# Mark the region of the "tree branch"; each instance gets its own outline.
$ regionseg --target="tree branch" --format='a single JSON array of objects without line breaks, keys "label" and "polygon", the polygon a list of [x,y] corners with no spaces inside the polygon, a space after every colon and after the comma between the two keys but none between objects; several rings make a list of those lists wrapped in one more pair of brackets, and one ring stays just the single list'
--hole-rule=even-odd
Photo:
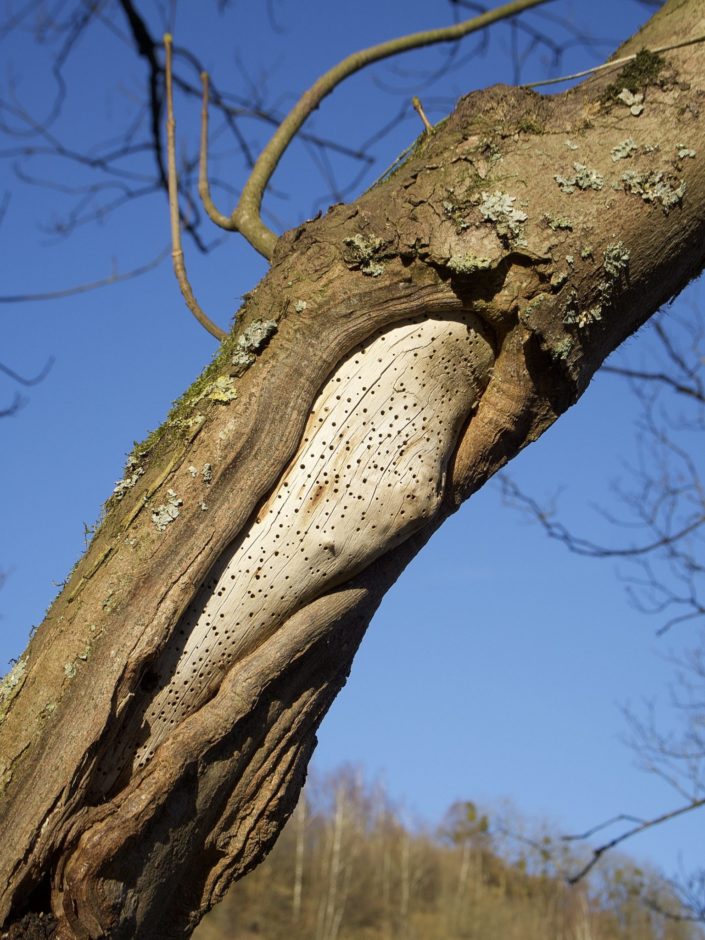
[{"label": "tree branch", "polygon": [[181,242],[178,197],[178,185],[175,149],[175,121],[173,105],[172,66],[172,37],[167,33],[164,37],[164,44],[166,56],[167,135],[168,183],[173,265],[175,274],[184,299],[188,307],[202,326],[221,343],[228,335],[211,321],[196,300],[188,279]]},{"label": "tree branch", "polygon": [[157,256],[147,263],[122,274],[114,273],[104,278],[67,288],[44,292],[4,295],[0,295],[0,303],[5,304],[40,301],[54,300],[87,292],[136,278],[158,267],[169,253],[169,245],[161,250]]},{"label": "tree branch", "polygon": [[667,385],[679,394],[691,397],[705,405],[705,394],[700,390],[683,384],[677,381],[666,373],[660,372],[651,372],[621,367],[609,366],[603,366],[602,371],[611,374],[631,379],[645,381],[658,382]]},{"label": "tree branch", "polygon": [[261,220],[261,204],[265,190],[281,158],[302,125],[323,100],[346,78],[371,64],[406,51],[442,42],[454,41],[496,22],[547,2],[549,0],[515,0],[491,11],[449,27],[415,33],[378,44],[348,56],[323,75],[303,94],[260,154],[244,187],[238,204],[232,215],[233,221],[240,232],[267,258],[271,258],[278,237]]},{"label": "tree branch", "polygon": [[[626,840],[648,829],[699,808],[705,805],[705,797],[648,820],[642,821],[630,829],[594,849],[591,859],[574,875],[567,879],[569,884],[574,885],[584,878],[592,869],[604,854]],[[584,834],[565,836],[563,841],[573,841],[585,838],[602,826],[593,828]],[[619,816],[614,819],[631,819],[632,817]]]},{"label": "tree branch", "polygon": [[213,222],[222,228],[229,231],[236,231],[237,227],[232,219],[219,211],[212,200],[208,179],[208,114],[209,92],[209,77],[206,71],[201,72],[202,90],[201,131],[198,190],[205,212]]}]

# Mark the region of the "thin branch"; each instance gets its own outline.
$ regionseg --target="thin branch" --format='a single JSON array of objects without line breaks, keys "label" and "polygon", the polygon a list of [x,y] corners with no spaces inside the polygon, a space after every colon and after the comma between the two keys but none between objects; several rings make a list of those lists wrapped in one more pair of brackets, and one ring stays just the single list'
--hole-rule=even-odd
[{"label": "thin branch", "polygon": [[695,399],[705,405],[705,394],[698,389],[683,384],[677,381],[667,374],[662,372],[650,372],[606,365],[601,370],[605,372],[627,378],[638,380],[658,382],[668,386],[678,393]]},{"label": "thin branch", "polygon": [[177,172],[176,168],[175,121],[173,103],[172,68],[172,38],[170,34],[163,36],[166,56],[167,137],[168,183],[170,217],[172,241],[172,256],[175,275],[187,306],[205,329],[221,342],[228,337],[226,333],[210,320],[198,303],[191,288],[186,271],[181,243]]},{"label": "thin branch", "polygon": [[399,53],[437,43],[454,41],[491,24],[547,2],[549,0],[514,0],[496,9],[449,27],[415,33],[373,46],[348,56],[318,79],[301,97],[280,125],[258,158],[244,187],[238,205],[231,216],[238,229],[264,257],[271,258],[278,237],[261,220],[261,204],[265,190],[281,158],[302,125],[323,99],[345,79],[369,65]]},{"label": "thin branch", "polygon": [[[616,59],[566,76],[522,84],[522,88],[535,88],[573,80],[604,71],[619,67],[637,58],[638,53]],[[705,35],[683,41],[681,42],[647,50],[653,54],[658,54],[682,48],[705,41]]]},{"label": "thin branch", "polygon": [[0,295],[0,303],[5,304],[40,301],[54,300],[87,292],[136,278],[158,267],[171,251],[168,244],[157,256],[147,263],[122,274],[115,272],[107,277],[68,288],[44,292],[7,295]]},{"label": "thin branch", "polygon": [[6,191],[3,195],[2,200],[0,200],[0,226],[3,222],[10,204],[10,200],[11,196],[9,191]]},{"label": "thin branch", "polygon": [[423,108],[423,106],[418,96],[414,96],[412,99],[412,106],[423,122],[426,132],[430,134],[433,132],[433,126],[430,122]]},{"label": "thin branch", "polygon": [[201,72],[202,90],[201,131],[199,168],[198,191],[205,210],[211,220],[225,230],[236,231],[237,227],[231,218],[220,212],[214,204],[211,196],[208,178],[208,114],[209,92],[209,77],[206,71]]},{"label": "thin branch", "polygon": [[[646,830],[699,808],[705,805],[705,797],[649,820],[640,821],[637,825],[594,849],[591,859],[574,875],[567,879],[569,884],[574,885],[584,878],[592,869],[604,854],[628,839]],[[566,836],[565,841],[582,838],[580,836]],[[621,818],[632,818],[630,817],[616,817]]]},{"label": "thin branch", "polygon": [[26,403],[26,399],[17,393],[16,392],[10,405],[6,407],[0,408],[0,418],[8,417],[13,415],[23,407]]},{"label": "thin branch", "polygon": [[13,380],[26,387],[30,387],[38,384],[44,379],[51,369],[54,363],[54,356],[49,358],[38,374],[31,378],[27,378],[14,371],[9,367],[0,362],[0,371]]},{"label": "thin branch", "polygon": [[518,486],[505,475],[499,477],[503,496],[508,502],[513,501],[528,512],[543,528],[547,536],[563,543],[571,552],[589,557],[610,558],[634,558],[652,553],[657,549],[670,546],[699,529],[705,521],[705,516],[699,515],[673,533],[659,533],[656,539],[644,545],[617,549],[612,549],[598,545],[588,540],[573,535],[563,524],[552,520],[546,510],[535,500],[520,490]]}]

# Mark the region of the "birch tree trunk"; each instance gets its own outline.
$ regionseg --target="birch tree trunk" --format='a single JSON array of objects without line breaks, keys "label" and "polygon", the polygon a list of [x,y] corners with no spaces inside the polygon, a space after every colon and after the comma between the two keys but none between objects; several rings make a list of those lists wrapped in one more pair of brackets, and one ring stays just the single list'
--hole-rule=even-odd
[{"label": "birch tree trunk", "polygon": [[[466,97],[434,133],[421,137],[409,158],[352,205],[341,205],[279,238],[271,270],[245,303],[217,358],[177,404],[162,428],[136,450],[97,534],[0,693],[0,840],[0,919],[9,926],[26,915],[53,912],[60,938],[166,938],[187,936],[206,910],[266,854],[296,802],[321,719],[344,682],[362,635],[383,594],[443,520],[577,400],[603,359],[703,268],[705,223],[705,46],[695,43],[595,77],[577,89],[553,98],[502,85]],[[704,32],[702,0],[672,0],[618,55],[685,42]],[[482,551],[481,538],[468,532],[468,551]]]}]

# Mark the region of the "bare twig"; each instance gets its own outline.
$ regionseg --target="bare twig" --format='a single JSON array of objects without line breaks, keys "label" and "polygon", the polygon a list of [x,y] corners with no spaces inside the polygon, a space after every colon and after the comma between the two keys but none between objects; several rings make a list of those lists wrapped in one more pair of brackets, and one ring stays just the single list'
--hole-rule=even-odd
[{"label": "bare twig", "polygon": [[0,362],[0,371],[7,376],[25,387],[30,387],[40,383],[44,379],[51,369],[54,363],[54,356],[49,358],[38,374],[31,378],[27,378],[21,375],[14,370]]},{"label": "bare twig", "polygon": [[[575,884],[584,878],[592,869],[604,854],[626,840],[646,830],[702,807],[705,803],[705,797],[648,820],[641,821],[636,825],[610,840],[594,849],[590,860],[574,875],[567,879],[569,884]],[[584,838],[583,835],[563,837],[566,841]],[[619,818],[632,818],[630,817],[616,817]]]},{"label": "bare twig", "polygon": [[17,393],[15,393],[12,401],[9,406],[0,408],[0,418],[8,417],[13,415],[22,408],[26,402],[25,398]]},{"label": "bare twig", "polygon": [[54,300],[87,292],[136,278],[156,268],[169,254],[170,246],[166,246],[156,257],[147,263],[122,274],[114,273],[104,278],[67,288],[44,292],[7,295],[0,295],[0,303],[6,304],[28,302]]},{"label": "bare twig", "polygon": [[610,548],[599,545],[589,540],[576,536],[563,524],[552,519],[550,513],[534,499],[525,493],[505,474],[499,477],[503,496],[508,502],[512,502],[523,509],[541,525],[548,537],[563,543],[571,552],[589,557],[608,558],[634,558],[652,553],[658,549],[670,546],[699,529],[705,522],[705,516],[698,515],[680,528],[672,532],[658,532],[655,539],[643,545],[620,548]]},{"label": "bare twig", "polygon": [[412,106],[422,120],[427,133],[431,134],[433,130],[433,126],[430,122],[424,110],[421,102],[418,96],[414,96],[412,99]]},{"label": "bare twig", "polygon": [[602,371],[608,373],[631,379],[643,381],[658,382],[668,386],[679,394],[693,398],[700,403],[705,404],[705,393],[702,389],[686,385],[676,380],[665,372],[656,372],[606,365],[602,367]]},{"label": "bare twig", "polygon": [[[523,84],[521,87],[528,88],[535,88],[573,80],[604,71],[617,68],[635,59],[638,53],[619,58],[566,76]],[[647,50],[653,54],[658,54],[682,48],[705,41],[704,35],[677,43]]]},{"label": "bare twig", "polygon": [[238,204],[231,217],[239,230],[266,258],[271,258],[278,237],[261,220],[261,204],[265,190],[282,156],[304,122],[328,95],[346,78],[371,64],[406,51],[437,43],[454,41],[496,22],[513,16],[523,11],[543,4],[549,0],[514,0],[495,9],[452,26],[412,34],[369,47],[347,57],[319,78],[301,97],[280,125],[258,158],[244,187]]},{"label": "bare twig", "polygon": [[164,41],[166,60],[167,137],[168,183],[170,217],[172,241],[172,255],[174,271],[181,291],[187,306],[205,329],[221,342],[227,337],[226,333],[210,320],[198,303],[191,288],[186,271],[183,252],[181,244],[175,145],[175,123],[173,103],[172,64],[172,38],[170,34],[165,34]]},{"label": "bare twig", "polygon": [[208,115],[209,93],[209,77],[206,71],[201,72],[202,90],[201,133],[199,169],[198,191],[205,210],[211,220],[225,230],[234,231],[238,228],[232,219],[219,211],[212,200],[208,179]]}]

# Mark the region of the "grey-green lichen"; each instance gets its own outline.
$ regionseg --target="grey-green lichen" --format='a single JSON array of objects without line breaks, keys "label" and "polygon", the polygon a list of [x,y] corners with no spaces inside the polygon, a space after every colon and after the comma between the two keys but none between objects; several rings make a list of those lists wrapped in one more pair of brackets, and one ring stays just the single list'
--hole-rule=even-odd
[{"label": "grey-green lichen", "polygon": [[546,223],[553,231],[564,230],[572,231],[573,226],[571,220],[565,217],[553,217],[547,214],[545,214],[543,218]]},{"label": "grey-green lichen", "polygon": [[348,237],[343,240],[346,247],[345,258],[347,264],[354,268],[358,268],[363,274],[373,277],[377,277],[384,273],[384,265],[379,261],[378,256],[384,248],[384,241],[376,236],[357,233],[353,236]]},{"label": "grey-green lichen", "polygon": [[[630,253],[622,240],[608,245],[603,253],[603,267],[606,277],[599,282],[597,290],[597,302],[586,309],[580,309],[578,302],[578,295],[576,291],[571,291],[565,309],[564,323],[583,329],[602,319],[604,310],[612,304],[616,287],[619,281],[627,273],[630,257]],[[580,254],[585,257],[585,248]],[[588,256],[592,256],[591,248]]]},{"label": "grey-green lichen", "polygon": [[478,256],[472,253],[453,255],[449,258],[446,267],[454,273],[469,275],[478,271],[489,270],[492,266],[492,259],[482,256]]},{"label": "grey-green lichen", "polygon": [[550,279],[550,285],[552,289],[557,291],[565,284],[568,279],[568,274],[563,271],[559,272],[554,272]]},{"label": "grey-green lichen", "polygon": [[579,311],[569,310],[563,320],[564,324],[573,324],[582,329],[602,319],[602,309],[601,305],[597,304],[585,310]]},{"label": "grey-green lichen", "polygon": [[201,474],[203,479],[205,483],[211,483],[213,476],[213,471],[212,464],[208,463],[205,463],[202,469]]},{"label": "grey-green lichen", "polygon": [[0,679],[0,722],[2,722],[8,713],[12,701],[21,689],[25,679],[27,667],[27,660],[26,656],[21,656],[14,664],[10,672]]},{"label": "grey-green lichen", "polygon": [[574,347],[574,341],[569,337],[565,337],[553,345],[550,349],[551,354],[558,359],[564,361],[568,358]]},{"label": "grey-green lichen", "polygon": [[682,144],[678,144],[676,149],[677,151],[677,156],[679,160],[696,157],[696,151],[693,149],[687,147]]},{"label": "grey-green lichen", "polygon": [[632,155],[638,148],[636,143],[632,137],[629,137],[624,140],[611,149],[611,157],[613,162],[618,162],[619,160],[626,159]]},{"label": "grey-green lichen", "polygon": [[564,143],[567,148],[574,151],[579,149],[578,148],[578,144],[569,139],[566,139]]},{"label": "grey-green lichen", "polygon": [[603,254],[604,259],[603,266],[605,271],[610,278],[615,280],[619,279],[628,268],[630,257],[630,253],[622,241],[609,244]]},{"label": "grey-green lichen", "polygon": [[623,88],[620,93],[616,95],[616,98],[629,108],[630,112],[633,116],[637,117],[644,111],[644,94],[641,92],[634,93],[627,88]]},{"label": "grey-green lichen", "polygon": [[277,330],[277,322],[273,320],[266,320],[256,319],[248,326],[238,338],[235,350],[231,358],[232,364],[240,369],[245,369],[255,362],[255,353],[266,345],[268,341]]},{"label": "grey-green lichen", "polygon": [[129,490],[135,486],[145,471],[142,467],[136,466],[137,462],[134,457],[128,458],[128,468],[131,464],[136,467],[133,472],[128,476],[116,482],[113,490],[113,494],[118,501],[122,499]]},{"label": "grey-green lichen", "polygon": [[686,189],[686,184],[684,180],[677,181],[671,178],[662,171],[652,170],[646,173],[638,173],[634,171],[627,171],[622,174],[621,179],[625,192],[639,196],[645,203],[660,203],[666,215],[673,208],[682,202]]},{"label": "grey-green lichen", "polygon": [[538,309],[547,297],[548,295],[542,292],[533,297],[529,302],[524,309],[524,316],[530,318],[534,312]]},{"label": "grey-green lichen", "polygon": [[183,501],[172,488],[167,491],[167,501],[154,509],[151,518],[158,531],[163,531],[178,518],[180,512],[179,507],[183,505]]},{"label": "grey-green lichen", "polygon": [[525,239],[523,226],[528,217],[526,213],[514,207],[515,197],[499,191],[493,193],[481,192],[480,212],[484,221],[494,224],[498,236],[509,244],[517,246],[525,246],[527,243]]},{"label": "grey-green lichen", "polygon": [[581,250],[580,255],[583,260],[593,258],[593,250],[592,246],[584,246]]},{"label": "grey-green lichen", "polygon": [[297,313],[301,313],[307,309],[308,305],[306,301],[302,300],[297,300],[295,303],[294,308]]},{"label": "grey-green lichen", "polygon": [[564,309],[563,323],[567,325],[577,326],[580,330],[601,319],[602,315],[602,304],[596,304],[587,309],[580,309],[578,292],[574,289],[570,289]]},{"label": "grey-green lichen", "polygon": [[[453,222],[458,232],[461,232],[470,227],[470,223],[465,216],[466,210],[463,206],[455,202],[451,199],[446,199],[442,201],[442,207],[446,216]],[[449,194],[453,195],[453,189],[449,187]]]},{"label": "grey-green lichen", "polygon": [[555,175],[554,178],[562,192],[567,194],[571,194],[575,192],[576,188],[584,191],[589,189],[598,190],[602,189],[604,182],[604,177],[596,170],[588,168],[585,164],[573,163],[574,174],[569,177],[564,177],[560,175]]}]

